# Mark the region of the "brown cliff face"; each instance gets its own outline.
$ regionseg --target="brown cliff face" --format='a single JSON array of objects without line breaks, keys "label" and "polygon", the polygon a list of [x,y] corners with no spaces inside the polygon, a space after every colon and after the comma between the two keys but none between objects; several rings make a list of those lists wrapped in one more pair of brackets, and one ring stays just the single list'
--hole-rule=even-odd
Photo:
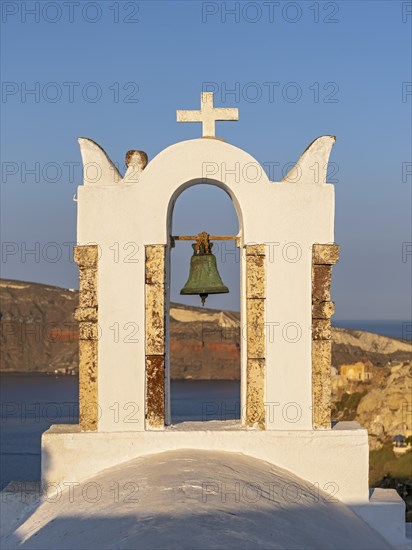
[{"label": "brown cliff face", "polygon": [[408,361],[411,357],[412,347],[410,341],[396,339],[363,331],[358,331],[334,327],[332,331],[333,344],[332,347],[332,362],[333,366],[338,367],[343,364],[352,363],[369,360],[373,364],[379,366],[383,366],[387,364],[389,360],[404,361]]},{"label": "brown cliff face", "polygon": [[78,292],[42,284],[5,280],[0,280],[1,343],[0,360],[0,368],[2,372],[52,372],[56,369],[76,369],[78,361],[78,325],[73,318],[73,312],[78,304]]},{"label": "brown cliff face", "polygon": [[172,304],[170,314],[170,340],[171,374],[173,379],[225,379],[236,380],[240,379],[240,338],[239,334],[240,316],[238,312],[224,312],[201,308],[187,307],[177,304]]},{"label": "brown cliff face", "polygon": [[[46,372],[78,373],[78,324],[73,317],[74,310],[78,305],[78,291],[34,283],[8,280],[0,280],[1,343],[0,358],[0,371],[9,373]],[[221,312],[204,308],[193,308],[171,303],[170,332],[171,376],[176,379],[239,379],[240,344],[238,331],[239,323],[239,313]]]},{"label": "brown cliff face", "polygon": [[[73,317],[73,312],[78,304],[78,291],[64,289],[52,286],[11,280],[0,280],[1,344],[0,367],[2,372],[78,372],[78,326]],[[243,343],[239,313],[187,306],[172,303],[170,310],[170,350],[172,379],[240,379],[240,348]],[[403,361],[410,357],[411,343],[373,334],[345,329],[333,329],[332,359],[334,366],[367,358],[375,364],[386,364],[389,359]]]}]

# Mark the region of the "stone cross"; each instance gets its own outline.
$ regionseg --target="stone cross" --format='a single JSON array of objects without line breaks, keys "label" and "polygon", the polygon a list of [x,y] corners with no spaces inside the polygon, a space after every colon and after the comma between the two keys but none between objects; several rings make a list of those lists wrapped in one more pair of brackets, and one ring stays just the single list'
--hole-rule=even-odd
[{"label": "stone cross", "polygon": [[215,137],[215,120],[226,121],[238,121],[238,108],[214,108],[213,103],[213,92],[201,92],[201,110],[177,110],[177,122],[202,122],[202,137]]}]

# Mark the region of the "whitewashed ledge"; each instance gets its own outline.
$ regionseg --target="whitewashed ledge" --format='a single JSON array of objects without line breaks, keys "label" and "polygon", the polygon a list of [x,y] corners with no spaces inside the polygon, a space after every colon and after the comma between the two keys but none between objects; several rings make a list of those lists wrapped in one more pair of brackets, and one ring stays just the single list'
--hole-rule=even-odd
[{"label": "whitewashed ledge", "polygon": [[81,432],[77,425],[54,425],[42,435],[42,481],[49,483],[62,483],[67,480],[79,482],[98,474],[102,470],[133,459],[170,450],[186,449],[219,451],[240,453],[286,469],[311,483],[318,483],[321,488],[335,486],[337,499],[346,503],[367,503],[369,498],[368,478],[369,454],[367,431],[354,422],[339,423],[331,430],[262,430],[242,428],[237,422],[212,422],[188,422],[162,430],[105,432]]}]

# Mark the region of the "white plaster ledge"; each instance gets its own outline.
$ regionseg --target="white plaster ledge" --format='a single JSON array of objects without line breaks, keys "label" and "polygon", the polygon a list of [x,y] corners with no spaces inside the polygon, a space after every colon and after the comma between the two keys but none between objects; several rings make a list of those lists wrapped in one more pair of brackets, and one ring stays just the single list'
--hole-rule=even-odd
[{"label": "white plaster ledge", "polygon": [[368,501],[368,463],[369,449],[366,429],[346,429],[287,431],[268,431],[233,428],[223,429],[180,429],[170,428],[161,431],[119,432],[80,432],[77,425],[54,425],[42,435],[42,482],[61,483],[65,481],[83,481],[105,469],[135,458],[171,450],[185,449],[222,451],[240,453],[283,468],[314,484],[325,490],[332,487],[337,499],[347,503],[364,503]]}]

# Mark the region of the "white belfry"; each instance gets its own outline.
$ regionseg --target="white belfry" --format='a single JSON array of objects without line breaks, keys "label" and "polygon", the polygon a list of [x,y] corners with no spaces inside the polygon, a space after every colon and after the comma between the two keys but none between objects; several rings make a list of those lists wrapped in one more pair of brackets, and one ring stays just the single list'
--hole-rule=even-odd
[{"label": "white belfry", "polygon": [[213,103],[213,92],[201,92],[201,110],[177,110],[177,122],[202,122],[202,137],[215,137],[215,121],[237,121],[239,117],[237,108],[214,108]]},{"label": "white belfry", "polygon": [[[303,539],[321,528],[328,511],[336,547],[346,531],[351,533],[348,548],[409,548],[405,533],[405,504],[395,489],[368,489],[369,456],[368,433],[356,422],[332,422],[331,319],[334,309],[330,288],[332,267],[339,257],[339,247],[334,242],[335,187],[327,180],[328,164],[335,137],[326,135],[313,140],[281,182],[270,181],[262,165],[246,151],[215,137],[215,120],[238,120],[238,109],[213,108],[213,93],[203,92],[199,111],[177,111],[177,122],[202,122],[204,139],[186,139],[169,146],[149,161],[145,151],[133,149],[126,153],[127,172],[123,177],[102,147],[91,139],[79,138],[83,163],[84,183],[77,188],[77,244],[73,252],[80,274],[79,306],[74,313],[79,326],[79,424],[56,424],[42,435],[42,485],[106,483],[112,478],[119,486],[136,475],[147,477],[148,496],[142,509],[133,507],[133,518],[138,518],[147,507],[154,512],[155,539],[143,525],[127,533],[130,548],[139,537],[140,547],[178,547],[179,528],[187,546],[198,548],[200,539],[181,529],[188,516],[194,531],[202,525],[191,512],[213,514],[212,503],[195,497],[175,509],[174,534],[159,526],[170,502],[163,489],[181,485],[187,477],[185,466],[190,459],[190,479],[197,485],[208,475],[222,472],[221,484],[234,482],[229,470],[249,481],[279,480],[286,487],[299,482],[299,506],[311,521],[301,538],[291,539],[293,525],[298,522],[290,505],[285,507],[286,536],[299,548]],[[215,237],[235,239],[239,250],[239,289],[240,317],[233,321],[239,329],[241,393],[237,419],[223,417],[213,420],[216,410],[204,409],[202,418],[178,423],[171,413],[170,318],[195,335],[195,324],[215,319],[221,329],[230,328],[217,313],[181,310],[170,303],[171,257],[174,239],[195,240],[194,235],[175,235],[173,210],[182,193],[201,183],[213,185],[229,196],[236,211],[239,234]],[[21,489],[8,489],[0,494],[1,514],[12,527],[1,548],[17,548],[22,535],[30,548],[50,547],[56,528],[38,530],[51,518],[63,518],[69,499],[42,503],[29,520],[22,506]],[[276,495],[266,504],[260,499],[242,501],[242,515],[257,519],[238,546],[250,547],[252,538],[268,518],[274,521],[255,545],[265,548],[276,525]],[[105,514],[110,518],[128,511],[110,506],[109,498],[102,500],[88,524]],[[92,537],[81,548],[115,547],[116,526],[108,539]],[[190,341],[181,345],[192,356],[195,370],[203,358]],[[83,505],[71,520],[75,527],[90,513]],[[123,261],[110,261],[114,242],[123,253]],[[99,178],[90,179],[87,168],[92,163],[100,168]],[[119,339],[102,327],[123,329]],[[311,487],[324,494],[313,501]],[[163,477],[156,473],[165,462],[167,471]],[[374,537],[367,524],[389,542]],[[286,248],[298,249],[298,262]],[[272,324],[274,331],[268,339],[266,327]],[[236,533],[225,541],[233,547]],[[280,244],[267,252],[267,243]],[[230,534],[237,526],[233,523],[226,529]],[[255,167],[252,180],[248,167]]]}]

